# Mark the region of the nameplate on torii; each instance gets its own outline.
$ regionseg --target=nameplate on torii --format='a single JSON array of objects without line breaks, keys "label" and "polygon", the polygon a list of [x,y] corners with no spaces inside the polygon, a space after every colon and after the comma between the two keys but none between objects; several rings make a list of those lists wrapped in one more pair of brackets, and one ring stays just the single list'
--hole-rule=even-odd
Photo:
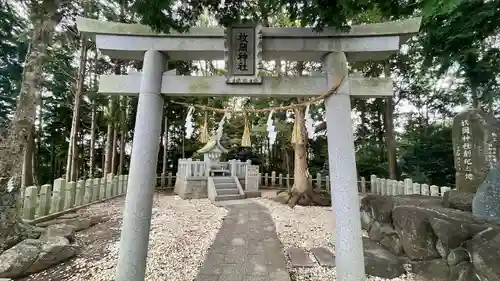
[{"label": "nameplate on torii", "polygon": [[262,83],[262,78],[260,74],[260,70],[262,67],[262,33],[260,25],[251,23],[244,24],[238,24],[230,26],[224,30],[224,59],[226,70],[226,84],[258,84]]}]

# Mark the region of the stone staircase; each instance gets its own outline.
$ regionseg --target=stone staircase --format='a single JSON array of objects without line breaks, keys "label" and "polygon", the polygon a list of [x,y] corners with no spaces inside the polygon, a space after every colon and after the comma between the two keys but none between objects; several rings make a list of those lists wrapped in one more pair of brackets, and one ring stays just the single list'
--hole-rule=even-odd
[{"label": "stone staircase", "polygon": [[225,176],[214,176],[212,178],[214,183],[216,194],[215,201],[221,201],[241,199],[245,198],[245,195],[240,194],[237,184],[233,177]]}]

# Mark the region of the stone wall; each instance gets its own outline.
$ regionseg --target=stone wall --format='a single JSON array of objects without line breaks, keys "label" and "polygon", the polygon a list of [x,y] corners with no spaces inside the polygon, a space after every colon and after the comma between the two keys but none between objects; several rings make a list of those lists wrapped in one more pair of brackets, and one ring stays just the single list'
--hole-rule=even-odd
[{"label": "stone wall", "polygon": [[[363,228],[368,232],[369,240],[365,240],[365,263],[371,263],[378,266],[367,266],[367,274],[383,277],[399,275],[408,270],[427,280],[440,281],[492,281],[500,280],[500,226],[475,219],[470,212],[462,210],[444,207],[443,198],[418,195],[400,196],[391,196],[369,195],[361,200],[361,219]],[[457,205],[446,202],[447,207]],[[380,247],[374,252],[374,247]]]},{"label": "stone wall", "polygon": [[178,179],[175,184],[174,193],[178,195],[183,199],[195,199],[208,198],[207,189],[207,179],[197,180],[186,180]]}]

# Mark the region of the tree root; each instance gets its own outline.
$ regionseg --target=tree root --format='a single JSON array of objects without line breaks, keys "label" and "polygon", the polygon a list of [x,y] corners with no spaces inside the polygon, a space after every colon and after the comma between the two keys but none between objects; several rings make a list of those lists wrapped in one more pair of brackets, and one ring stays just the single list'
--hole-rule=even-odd
[{"label": "tree root", "polygon": [[295,207],[296,205],[305,206],[331,206],[331,202],[330,195],[326,191],[322,190],[312,190],[308,192],[300,193],[294,190],[290,192],[285,191],[278,194],[276,201],[286,204],[291,208]]}]

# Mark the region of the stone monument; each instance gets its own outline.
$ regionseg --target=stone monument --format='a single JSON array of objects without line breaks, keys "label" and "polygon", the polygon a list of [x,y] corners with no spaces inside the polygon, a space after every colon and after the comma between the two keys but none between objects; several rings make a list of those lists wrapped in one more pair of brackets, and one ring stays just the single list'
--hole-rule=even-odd
[{"label": "stone monument", "polygon": [[500,150],[500,142],[498,138],[500,131],[500,122],[492,116],[474,108],[471,108],[459,113],[453,120],[453,147],[455,156],[456,182],[457,190],[464,192],[474,193],[485,178],[488,173],[498,162]]},{"label": "stone monument", "polygon": [[491,170],[490,170],[485,180],[479,187],[473,199],[472,204],[472,212],[475,217],[500,224],[500,164],[498,164]]}]

